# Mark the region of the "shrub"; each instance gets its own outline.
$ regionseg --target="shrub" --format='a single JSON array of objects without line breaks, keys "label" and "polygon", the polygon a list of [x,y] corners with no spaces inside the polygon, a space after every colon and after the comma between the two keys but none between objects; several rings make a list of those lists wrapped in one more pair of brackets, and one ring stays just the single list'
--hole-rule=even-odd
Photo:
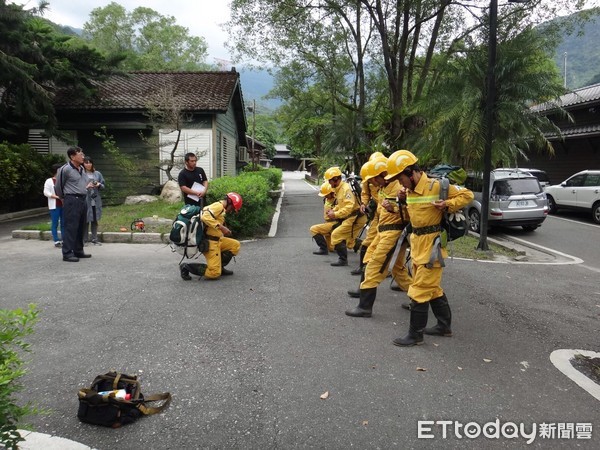
[{"label": "shrub", "polygon": [[60,155],[48,155],[40,154],[28,144],[21,144],[17,145],[4,142],[0,144],[0,172],[2,176],[0,180],[0,206],[1,210],[9,212],[44,206],[45,200],[43,189],[44,182],[51,174],[51,166],[55,163],[64,161],[64,157]]},{"label": "shrub", "polygon": [[278,190],[281,183],[282,177],[282,170],[278,168],[270,168],[268,169],[260,168],[257,170],[251,170],[252,166],[250,165],[244,168],[243,175],[254,174],[264,177],[268,181],[270,190]]},{"label": "shrub", "polygon": [[38,411],[29,404],[22,406],[18,406],[13,399],[13,393],[22,390],[22,386],[18,383],[18,379],[24,375],[23,364],[18,351],[29,351],[29,344],[21,339],[33,332],[33,325],[37,320],[38,313],[34,305],[29,305],[29,311],[0,309],[0,444],[10,449],[17,449],[17,443],[24,440],[17,431],[19,420]]},{"label": "shrub", "polygon": [[243,202],[242,208],[238,214],[229,214],[226,219],[228,226],[236,237],[248,237],[252,236],[262,227],[267,224],[270,218],[272,210],[271,200],[268,194],[269,190],[269,185],[265,177],[260,175],[256,172],[248,172],[236,177],[226,176],[211,181],[209,190],[207,196],[207,205],[224,198],[228,192],[237,192],[242,196]]}]

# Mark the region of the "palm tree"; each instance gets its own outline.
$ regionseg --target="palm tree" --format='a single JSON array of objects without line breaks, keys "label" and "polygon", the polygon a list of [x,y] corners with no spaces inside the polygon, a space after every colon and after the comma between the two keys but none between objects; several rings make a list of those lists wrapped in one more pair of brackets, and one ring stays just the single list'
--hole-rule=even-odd
[{"label": "palm tree", "polygon": [[[546,52],[546,43],[543,37],[534,30],[528,29],[514,38],[499,44],[495,69],[497,96],[495,100],[494,122],[493,163],[513,164],[519,156],[526,159],[529,151],[541,151],[553,153],[552,145],[543,135],[547,132],[559,132],[558,128],[546,117],[533,112],[530,106],[560,97],[564,92],[558,71]],[[487,48],[481,47],[464,57],[449,61],[442,77],[416,109],[417,113],[425,117],[426,124],[415,141],[414,148],[425,161],[454,163],[469,169],[479,170],[483,169],[483,157],[485,142],[485,95],[487,60]]]}]

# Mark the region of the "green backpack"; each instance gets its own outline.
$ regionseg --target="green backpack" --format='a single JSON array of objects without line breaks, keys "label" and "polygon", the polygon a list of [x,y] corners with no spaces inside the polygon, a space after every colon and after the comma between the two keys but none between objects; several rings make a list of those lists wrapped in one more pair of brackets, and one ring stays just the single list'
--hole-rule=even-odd
[{"label": "green backpack", "polygon": [[170,243],[172,250],[180,254],[185,258],[190,258],[194,256],[199,252],[203,252],[207,250],[207,242],[204,235],[204,225],[200,218],[202,211],[200,207],[195,205],[185,205],[180,211],[174,221],[169,235]]}]

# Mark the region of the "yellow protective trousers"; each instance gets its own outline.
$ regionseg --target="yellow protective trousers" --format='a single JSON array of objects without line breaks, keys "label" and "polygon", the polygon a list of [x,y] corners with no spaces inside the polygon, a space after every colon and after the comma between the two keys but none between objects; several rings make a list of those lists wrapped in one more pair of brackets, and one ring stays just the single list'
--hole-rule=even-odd
[{"label": "yellow protective trousers", "polygon": [[369,247],[376,237],[378,233],[377,229],[379,224],[379,214],[375,213],[373,218],[369,224],[369,227],[367,232],[366,237],[363,241],[362,245],[366,247]]},{"label": "yellow protective trousers", "polygon": [[408,247],[408,241],[405,239],[401,246],[394,265],[392,269],[392,276],[400,288],[405,292],[407,292],[413,281],[413,277],[409,273],[405,263],[406,251]]},{"label": "yellow protective trousers", "polygon": [[355,246],[355,242],[367,221],[367,216],[364,214],[356,217],[353,226],[351,238],[347,242],[347,248],[351,249]]},{"label": "yellow protective trousers", "polygon": [[324,223],[316,224],[310,227],[311,236],[313,237],[319,234],[324,236],[327,243],[328,249],[329,251],[333,251],[333,247],[331,243],[331,234],[334,227],[339,222],[335,221],[331,221],[333,222],[328,222]]},{"label": "yellow protective trousers", "polygon": [[412,264],[412,269],[413,279],[407,294],[409,298],[419,303],[425,303],[442,296],[445,293],[441,287],[443,269],[436,260],[436,262],[432,268],[428,268],[423,264],[416,264],[413,259]]},{"label": "yellow protective trousers", "polygon": [[215,279],[220,277],[222,272],[221,253],[225,251],[230,251],[235,256],[239,253],[240,247],[240,242],[234,239],[226,237],[220,237],[219,241],[215,240],[209,239],[209,247],[208,251],[203,253],[206,260],[207,266],[204,277],[208,279]]},{"label": "yellow protective trousers", "polygon": [[388,231],[379,232],[377,236],[369,247],[367,253],[371,253],[368,262],[365,254],[365,262],[367,262],[365,269],[365,276],[364,280],[360,285],[360,289],[366,289],[375,288],[387,277],[389,265],[397,242],[401,234],[402,230],[392,230]]},{"label": "yellow protective trousers", "polygon": [[354,239],[360,231],[361,227],[357,222],[360,219],[364,218],[362,224],[366,223],[366,216],[353,215],[343,220],[341,224],[334,229],[331,234],[331,243],[334,248],[339,243],[346,241],[348,249],[352,247],[354,243]]}]

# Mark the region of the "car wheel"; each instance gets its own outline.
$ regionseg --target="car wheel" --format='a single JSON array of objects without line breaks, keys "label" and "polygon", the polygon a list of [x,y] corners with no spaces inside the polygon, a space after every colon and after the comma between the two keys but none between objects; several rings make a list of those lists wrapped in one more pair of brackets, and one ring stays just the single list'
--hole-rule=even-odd
[{"label": "car wheel", "polygon": [[476,233],[480,233],[480,221],[481,217],[479,212],[475,209],[474,208],[469,211],[469,226],[470,230]]},{"label": "car wheel", "polygon": [[547,200],[550,214],[551,213],[556,213],[558,208],[552,196],[548,195],[547,196]]},{"label": "car wheel", "polygon": [[536,230],[538,227],[538,225],[524,225],[526,226],[522,226],[523,230],[529,232]]},{"label": "car wheel", "polygon": [[596,202],[592,207],[592,216],[595,223],[600,224],[600,202]]}]

